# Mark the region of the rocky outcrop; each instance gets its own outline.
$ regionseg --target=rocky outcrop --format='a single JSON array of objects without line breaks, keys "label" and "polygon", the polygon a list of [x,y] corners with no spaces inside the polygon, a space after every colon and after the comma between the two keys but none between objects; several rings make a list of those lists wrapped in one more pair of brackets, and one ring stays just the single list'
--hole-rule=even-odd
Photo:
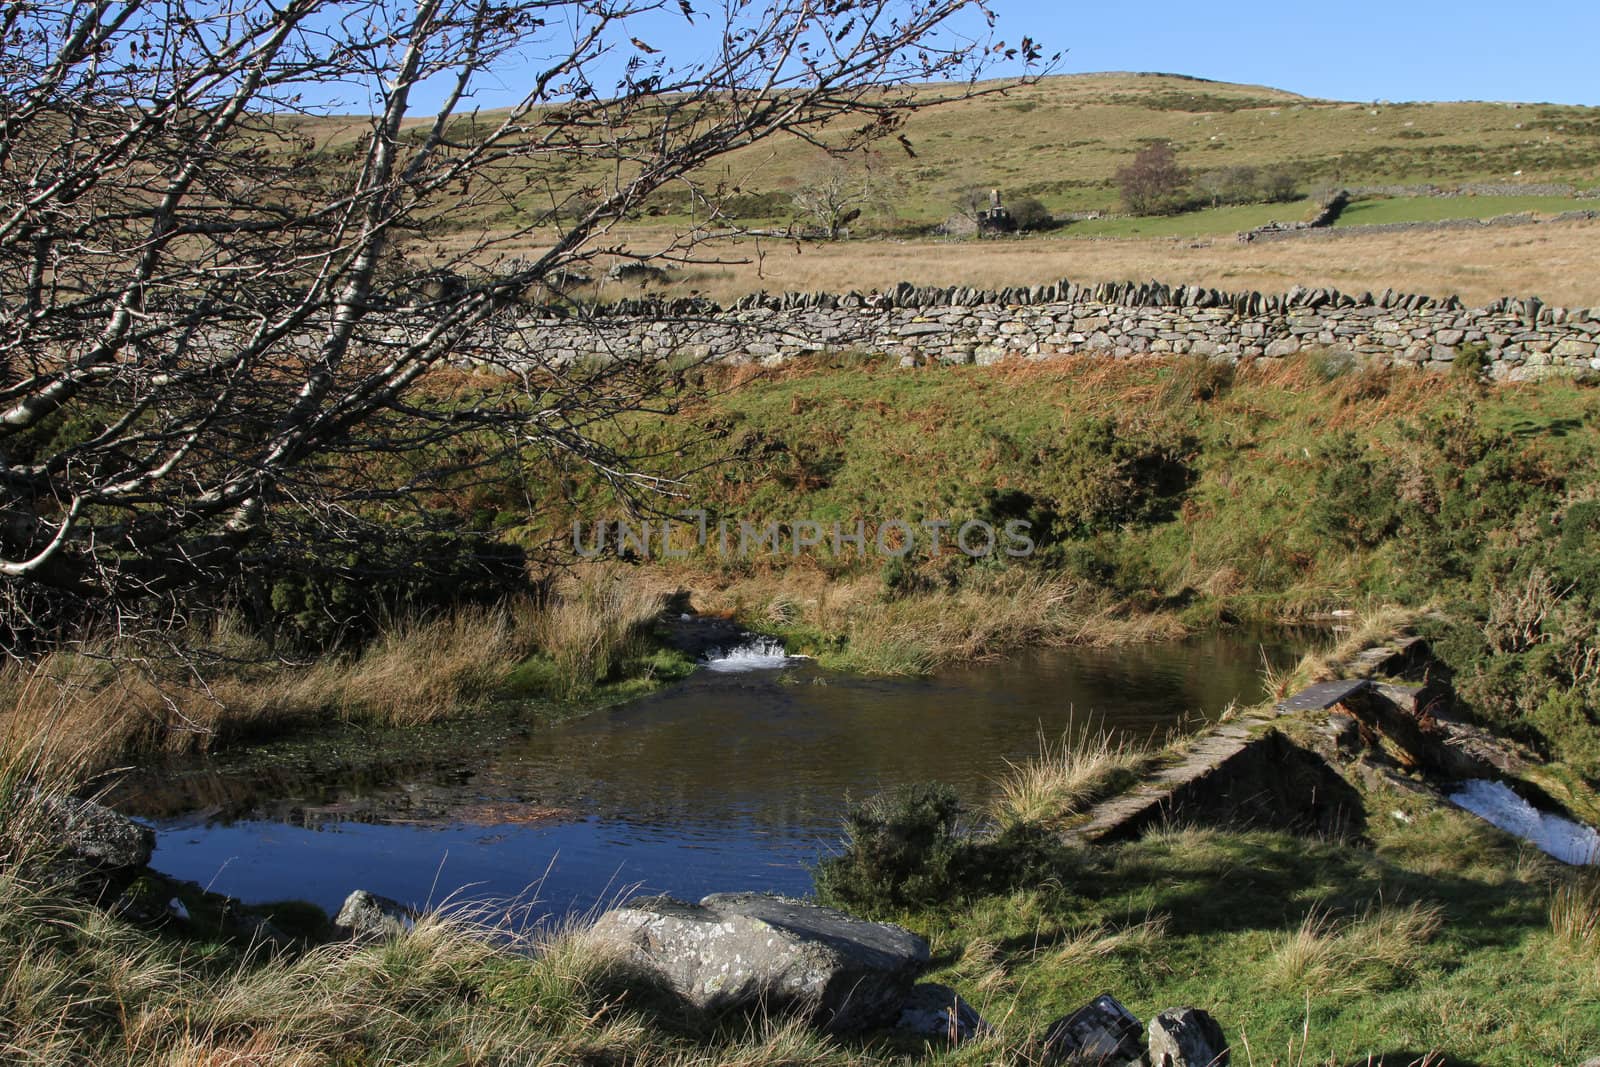
[{"label": "rocky outcrop", "polygon": [[756,894],[714,894],[693,905],[662,896],[637,900],[601,915],[588,935],[599,945],[621,951],[632,962],[659,976],[674,992],[699,1009],[755,1008],[804,1014],[829,1031],[851,1031],[892,1023],[906,1002],[918,973],[930,960],[926,941],[897,926],[863,921],[812,903]]},{"label": "rocky outcrop", "polygon": [[98,803],[65,795],[38,792],[26,795],[10,818],[7,834],[26,839],[17,843],[33,876],[94,900],[110,891],[112,897],[149,862],[155,846],[154,831]]}]

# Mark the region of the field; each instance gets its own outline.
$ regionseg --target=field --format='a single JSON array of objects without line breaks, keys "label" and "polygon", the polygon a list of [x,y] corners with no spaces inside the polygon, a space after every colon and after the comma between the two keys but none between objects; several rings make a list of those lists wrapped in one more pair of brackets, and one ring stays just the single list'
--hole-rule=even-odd
[{"label": "field", "polygon": [[[1037,196],[1053,211],[1111,210],[1118,204],[1113,175],[1139,148],[1156,139],[1173,143],[1181,164],[1196,170],[1241,165],[1289,168],[1306,191],[1317,186],[1478,181],[1575,183],[1584,188],[1600,184],[1600,141],[1593,136],[1598,120],[1591,108],[1515,103],[1362,103],[1311,99],[1277,89],[1206,81],[1167,74],[1103,73],[1051,77],[914,114],[903,128],[915,157],[891,142],[880,148],[879,164],[898,186],[894,215],[903,223],[928,226],[950,215],[956,192],[969,186],[999,187],[1007,197]],[[714,176],[746,194],[791,191],[828,158],[816,147],[792,139],[750,148],[723,160]],[[327,145],[347,142],[357,128],[349,119],[297,119],[297,126]],[[663,198],[650,213],[677,223],[690,217]],[[529,200],[526,211],[549,206]],[[507,209],[506,222],[520,209]]]},{"label": "field", "polygon": [[1472,197],[1415,197],[1360,200],[1345,208],[1335,225],[1341,227],[1463,219],[1485,219],[1497,216],[1524,213],[1551,215],[1565,212],[1600,210],[1600,200],[1534,196],[1476,196]]},{"label": "field", "polygon": [[[1152,278],[1171,284],[1198,284],[1228,290],[1284,291],[1293,286],[1332,286],[1351,293],[1389,289],[1443,296],[1455,292],[1468,302],[1483,303],[1508,295],[1537,295],[1551,304],[1572,307],[1600,306],[1600,271],[1595,270],[1600,221],[1477,230],[1382,234],[1241,244],[1230,235],[1199,238],[1077,238],[1054,234],[1023,239],[976,242],[878,239],[828,243],[803,243],[751,239],[715,242],[702,248],[703,257],[722,261],[685,267],[662,291],[674,295],[700,294],[724,301],[748,292],[885,290],[904,280],[920,285],[966,285],[988,288],[1049,283],[1064,277],[1087,283]],[[632,293],[619,286],[599,286],[601,299]]]},{"label": "field", "polygon": [[[1234,289],[1282,290],[1294,284],[1461,295],[1472,301],[1529,293],[1568,307],[1600,303],[1593,226],[1540,227],[1538,232],[1364,237],[1339,244],[1234,248],[1232,234],[1264,223],[1308,218],[1313,193],[1335,187],[1559,183],[1581,191],[1600,187],[1600,119],[1592,108],[1510,103],[1359,103],[1309,99],[1279,90],[1154,74],[1061,75],[911,115],[904,130],[915,157],[890,141],[875,151],[871,168],[882,178],[892,210],[869,210],[845,243],[713,242],[676,274],[670,291],[726,298],[757,290],[869,290],[899,283],[998,285],[1152,278]],[[1162,139],[1175,145],[1179,165],[1194,171],[1243,166],[1287,172],[1302,199],[1280,204],[1246,204],[1157,218],[1103,217],[1024,239],[950,244],[924,236],[952,213],[963,188],[999,189],[1008,202],[1035,196],[1053,213],[1122,211],[1115,175],[1142,146]],[[701,180],[735,192],[718,227],[784,228],[795,221],[789,198],[829,164],[825,153],[797,140],[778,140],[730,155]],[[1525,211],[1547,214],[1600,207],[1600,200],[1554,196],[1406,197],[1357,201],[1339,225],[1484,217]],[[684,188],[660,191],[607,239],[639,253],[662,248],[672,236],[708,222]],[[491,198],[468,212],[455,211],[428,244],[444,251],[463,245],[481,225],[503,234],[531,224],[553,206],[549,193],[518,192],[509,203]],[[335,148],[347,143],[358,127],[346,118],[295,120],[318,143]],[[531,251],[546,243],[538,229],[500,249],[504,257]],[[548,175],[558,187],[570,187],[579,174],[560,171]],[[632,294],[613,286],[582,294],[603,299]]]}]

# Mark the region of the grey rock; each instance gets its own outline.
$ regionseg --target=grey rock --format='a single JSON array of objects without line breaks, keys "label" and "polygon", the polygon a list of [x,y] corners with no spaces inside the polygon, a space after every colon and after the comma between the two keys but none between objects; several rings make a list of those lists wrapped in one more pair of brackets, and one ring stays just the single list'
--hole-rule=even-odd
[{"label": "grey rock", "polygon": [[148,863],[155,846],[154,831],[95,802],[56,794],[37,794],[33,808],[37,822],[34,828],[46,836],[47,840],[59,846],[70,860],[97,871],[110,872],[140,868]]},{"label": "grey rock", "polygon": [[607,281],[665,282],[669,276],[665,269],[650,264],[626,261],[613,264],[604,277]]},{"label": "grey rock", "polygon": [[1208,1012],[1191,1007],[1164,1010],[1151,1020],[1148,1027],[1149,1061],[1152,1067],[1226,1067],[1229,1063],[1229,1049],[1221,1027]]},{"label": "grey rock", "polygon": [[895,1028],[930,1040],[958,1044],[989,1032],[992,1028],[953,988],[935,983],[923,983],[914,987],[902,1005]]},{"label": "grey rock", "polygon": [[838,1032],[892,1023],[911,990],[916,975],[930,960],[926,941],[899,927],[856,919],[837,911],[801,901],[757,894],[712,894],[695,906],[666,897],[643,898],[603,914],[588,935],[600,945],[619,949],[633,962],[658,974],[679,995],[699,1008],[759,1007],[808,1015],[825,1028]]},{"label": "grey rock", "polygon": [[21,800],[8,825],[0,827],[0,832],[38,841],[42,847],[27,849],[24,860],[30,875],[86,899],[110,899],[149,862],[155,843],[154,831],[92,801],[56,794],[33,792]]},{"label": "grey rock", "polygon": [[1087,1005],[1051,1024],[1044,1037],[1044,1063],[1049,1067],[1120,1067],[1142,1063],[1144,1054],[1141,1039],[1143,1028],[1142,1022],[1110,994],[1102,994]]},{"label": "grey rock", "polygon": [[363,941],[383,940],[409,931],[414,927],[418,914],[414,909],[391,899],[358,889],[349,894],[334,920],[335,927],[350,940]]}]

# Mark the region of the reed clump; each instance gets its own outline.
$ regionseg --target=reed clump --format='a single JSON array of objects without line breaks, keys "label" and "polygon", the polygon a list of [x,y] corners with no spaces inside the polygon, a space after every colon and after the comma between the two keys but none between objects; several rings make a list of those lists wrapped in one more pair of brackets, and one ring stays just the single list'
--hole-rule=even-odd
[{"label": "reed clump", "polygon": [[1070,732],[1055,742],[1041,735],[1039,756],[1021,763],[1008,763],[1008,772],[998,783],[999,790],[992,806],[992,814],[1002,826],[1055,826],[1085,812],[1095,801],[1130,787],[1155,760],[1153,754],[1104,730],[1075,736]]},{"label": "reed clump", "polygon": [[388,726],[413,726],[480,711],[504,695],[579,702],[632,669],[652,673],[650,628],[664,603],[660,594],[629,584],[608,568],[596,568],[541,601],[524,596],[493,606],[465,607],[450,613],[396,620],[356,653],[303,658],[279,651],[232,616],[218,616],[205,628],[173,636],[161,649],[112,638],[0,667],[0,744],[48,763],[98,771],[141,753],[203,751],[232,739],[261,735],[318,721],[358,721]]}]

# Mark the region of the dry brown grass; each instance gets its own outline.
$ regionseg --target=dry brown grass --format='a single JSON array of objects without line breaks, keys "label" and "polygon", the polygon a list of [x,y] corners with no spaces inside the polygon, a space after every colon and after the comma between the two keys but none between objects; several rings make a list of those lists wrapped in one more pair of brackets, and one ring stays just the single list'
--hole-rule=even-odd
[{"label": "dry brown grass", "polygon": [[1285,291],[1293,285],[1334,287],[1353,294],[1388,289],[1442,296],[1458,293],[1468,304],[1482,304],[1504,296],[1537,295],[1553,304],[1572,307],[1600,306],[1600,222],[1574,222],[1502,229],[1381,234],[1244,245],[1229,237],[1201,239],[1082,239],[1046,237],[1004,242],[864,241],[798,246],[777,241],[728,243],[716,250],[749,263],[692,270],[676,288],[724,300],[754,291],[887,290],[904,280],[919,285],[969,285],[983,288],[1050,283],[1064,277],[1080,283],[1156,279],[1169,284],[1195,284],[1227,290]]},{"label": "dry brown grass", "polygon": [[1433,938],[1444,925],[1444,910],[1437,904],[1390,905],[1379,903],[1352,917],[1341,917],[1317,907],[1308,912],[1299,927],[1285,936],[1273,958],[1273,976],[1283,987],[1316,995],[1365,991],[1383,983],[1390,974],[1413,967],[1420,946]]},{"label": "dry brown grass", "polygon": [[1575,953],[1594,958],[1600,958],[1600,872],[1582,871],[1574,874],[1552,893],[1549,908],[1550,929],[1557,939]]},{"label": "dry brown grass", "polygon": [[1009,772],[999,781],[999,791],[991,811],[1002,825],[1055,826],[1085,811],[1094,802],[1134,783],[1153,760],[1153,755],[1124,739],[1114,739],[1108,731],[1073,736],[1070,732],[1055,743],[1040,735],[1040,756],[1020,764],[1008,763]]},{"label": "dry brown grass", "polygon": [[83,652],[50,654],[31,664],[8,663],[0,671],[0,751],[23,754],[42,765],[101,770],[136,753],[203,751],[231,737],[261,734],[324,718],[413,726],[478,710],[504,690],[518,666],[537,651],[549,662],[542,676],[550,697],[580,699],[640,648],[642,628],[661,611],[661,594],[625,580],[611,568],[599,567],[582,572],[544,606],[523,598],[495,607],[467,608],[443,617],[399,621],[355,656],[286,661],[227,618],[176,643],[184,652],[157,656],[147,649],[109,640]]},{"label": "dry brown grass", "polygon": [[677,575],[697,591],[696,606],[705,611],[735,616],[750,623],[783,631],[843,635],[843,647],[822,649],[818,658],[829,668],[865,673],[896,675],[924,673],[943,665],[995,657],[1026,647],[1080,645],[1107,646],[1181,637],[1186,629],[1172,615],[1125,613],[1075,579],[1006,572],[961,584],[955,591],[915,593],[886,600],[881,578],[830,579],[819,571],[794,569],[731,579],[713,574]]},{"label": "dry brown grass", "polygon": [[148,650],[110,641],[81,653],[55,652],[28,666],[11,663],[0,669],[0,745],[34,752],[50,764],[77,763],[101,768],[136,751],[201,751],[232,734],[263,732],[324,714],[411,726],[475,707],[505,681],[508,672],[531,650],[531,604],[519,603],[500,608],[467,609],[443,618],[402,623],[376,640],[355,658],[333,657],[302,663],[284,662],[225,618],[205,634],[189,636],[190,654],[153,657]]},{"label": "dry brown grass", "polygon": [[554,662],[561,698],[578,698],[597,681],[607,678],[622,659],[644,652],[643,629],[661,612],[665,600],[660,592],[619,568],[602,566],[584,569],[560,591],[558,597],[532,620],[537,647]]}]

